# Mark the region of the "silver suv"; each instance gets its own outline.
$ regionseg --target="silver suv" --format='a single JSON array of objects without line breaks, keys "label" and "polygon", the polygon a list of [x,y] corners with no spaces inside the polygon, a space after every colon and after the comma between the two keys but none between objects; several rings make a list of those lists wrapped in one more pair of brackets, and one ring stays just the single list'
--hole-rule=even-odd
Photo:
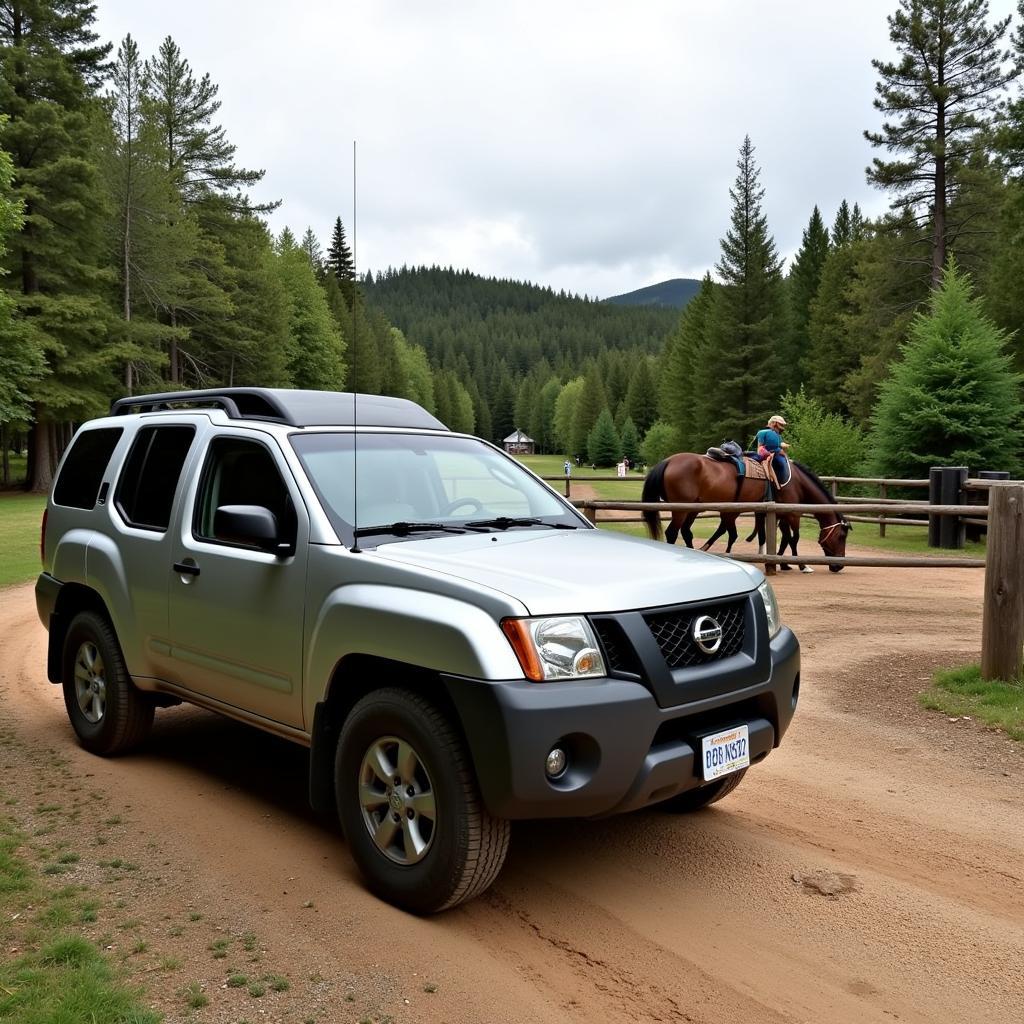
[{"label": "silver suv", "polygon": [[720,799],[779,743],[797,707],[800,651],[759,571],[728,560],[595,529],[564,499],[515,460],[478,438],[451,432],[425,410],[405,400],[335,393],[233,388],[126,398],[79,430],[60,467],[43,522],[43,570],[36,587],[39,615],[49,630],[48,677],[62,687],[71,725],[86,750],[115,755],[145,740],[156,709],[186,700],[308,746],[310,802],[339,816],[353,857],[375,893],[416,913],[436,912],[478,895],[495,880],[507,852],[511,819],[607,815],[657,804],[688,811]]}]

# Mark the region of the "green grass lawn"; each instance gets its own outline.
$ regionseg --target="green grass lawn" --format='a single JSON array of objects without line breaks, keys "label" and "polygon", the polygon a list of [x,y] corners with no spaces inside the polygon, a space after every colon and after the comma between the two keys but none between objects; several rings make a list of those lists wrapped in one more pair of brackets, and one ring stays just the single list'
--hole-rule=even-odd
[{"label": "green grass lawn", "polygon": [[25,582],[34,578],[40,570],[39,547],[39,536],[41,518],[46,502],[45,496],[13,493],[0,493],[0,587]]},{"label": "green grass lawn", "polygon": [[939,671],[934,675],[932,689],[921,695],[921,703],[927,708],[941,711],[947,715],[971,717],[1003,730],[1013,739],[1024,743],[1024,682],[982,681],[980,666],[975,664],[960,668]]}]

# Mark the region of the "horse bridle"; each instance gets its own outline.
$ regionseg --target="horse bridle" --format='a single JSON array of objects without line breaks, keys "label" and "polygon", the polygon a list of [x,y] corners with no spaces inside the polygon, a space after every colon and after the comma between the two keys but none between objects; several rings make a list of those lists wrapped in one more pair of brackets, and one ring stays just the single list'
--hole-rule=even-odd
[{"label": "horse bridle", "polygon": [[835,524],[821,529],[818,540],[819,545],[823,545],[828,535],[834,530],[842,526],[848,525],[844,519],[840,518]]}]

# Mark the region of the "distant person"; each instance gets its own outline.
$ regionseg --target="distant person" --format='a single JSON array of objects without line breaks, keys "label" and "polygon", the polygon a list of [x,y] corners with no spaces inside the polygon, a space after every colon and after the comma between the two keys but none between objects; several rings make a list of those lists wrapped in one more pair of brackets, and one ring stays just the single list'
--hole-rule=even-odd
[{"label": "distant person", "polygon": [[568,459],[564,463],[564,475],[567,477],[571,476],[571,472],[572,466]]}]

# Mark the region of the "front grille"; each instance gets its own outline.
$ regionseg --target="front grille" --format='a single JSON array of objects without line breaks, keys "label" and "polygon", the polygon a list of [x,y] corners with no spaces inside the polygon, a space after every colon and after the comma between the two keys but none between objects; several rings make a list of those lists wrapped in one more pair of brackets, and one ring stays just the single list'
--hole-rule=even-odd
[{"label": "front grille", "polygon": [[[739,653],[744,643],[745,601],[740,601],[694,609],[682,609],[665,613],[647,614],[644,618],[670,668],[675,669],[688,668],[723,659]],[[692,635],[692,627],[695,619],[704,615],[712,617],[723,629],[723,638],[720,647],[714,654],[705,654],[696,644]]]}]

